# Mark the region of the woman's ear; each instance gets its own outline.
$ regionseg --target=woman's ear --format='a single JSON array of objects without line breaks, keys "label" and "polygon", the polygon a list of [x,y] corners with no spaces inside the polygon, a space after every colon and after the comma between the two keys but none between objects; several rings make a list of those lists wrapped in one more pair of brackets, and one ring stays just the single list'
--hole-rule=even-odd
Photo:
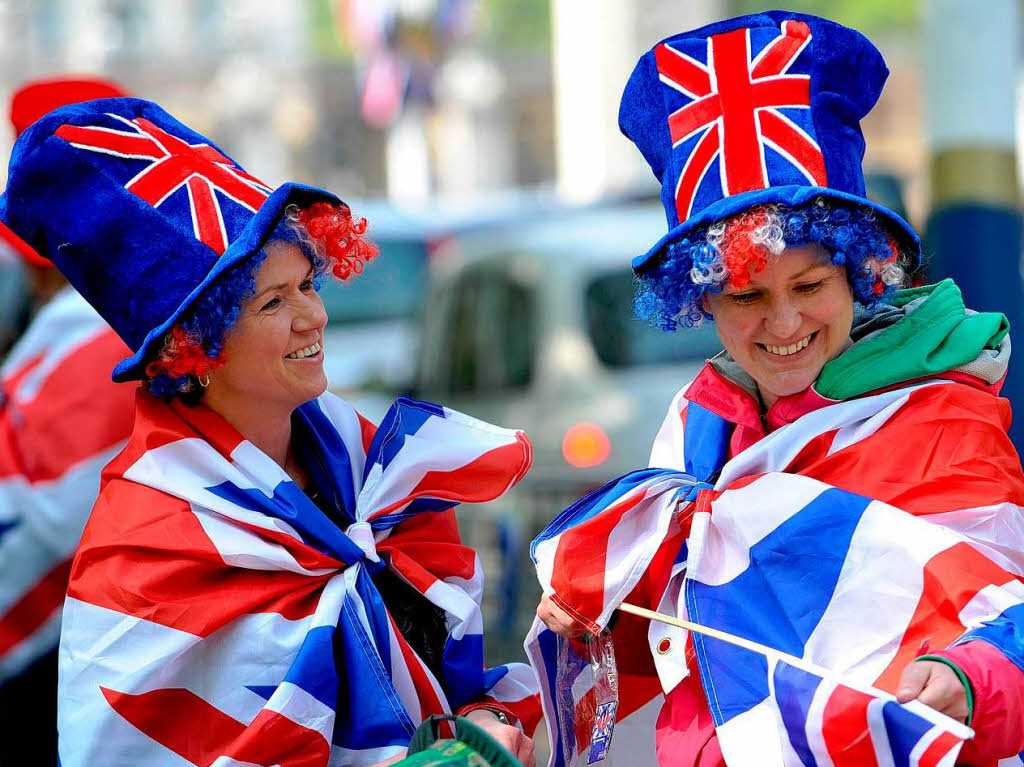
[{"label": "woman's ear", "polygon": [[705,291],[701,296],[701,305],[703,310],[707,313],[713,315],[709,298],[709,294]]}]

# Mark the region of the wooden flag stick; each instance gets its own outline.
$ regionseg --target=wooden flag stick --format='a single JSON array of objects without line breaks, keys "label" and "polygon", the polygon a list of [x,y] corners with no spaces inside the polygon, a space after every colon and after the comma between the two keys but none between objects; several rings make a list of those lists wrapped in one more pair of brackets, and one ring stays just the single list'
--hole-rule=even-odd
[{"label": "wooden flag stick", "polygon": [[767,646],[723,631],[623,602],[617,607],[620,611],[681,628],[700,634],[764,655],[769,658],[781,660],[790,665],[824,677],[835,677],[834,673],[825,668]]},{"label": "wooden flag stick", "polygon": [[[780,660],[790,665],[844,685],[884,699],[895,700],[895,696],[869,685],[860,684],[828,669],[767,646],[723,631],[623,602],[616,608],[623,612],[681,628],[719,640],[766,656],[770,662]],[[959,737],[963,740],[973,737],[974,731],[962,723],[932,709],[918,700],[912,700],[901,705],[930,721],[939,724]]]}]

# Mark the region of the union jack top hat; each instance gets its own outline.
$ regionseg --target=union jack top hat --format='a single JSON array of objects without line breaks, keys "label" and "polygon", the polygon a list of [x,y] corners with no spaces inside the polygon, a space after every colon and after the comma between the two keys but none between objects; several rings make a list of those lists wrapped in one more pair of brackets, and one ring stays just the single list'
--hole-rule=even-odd
[{"label": "union jack top hat", "polygon": [[800,205],[819,197],[870,207],[909,253],[919,254],[920,240],[908,223],[890,210],[866,198],[862,162],[865,146],[859,123],[877,101],[888,73],[880,52],[862,34],[825,19],[783,11],[770,11],[723,21],[664,39],[640,58],[624,90],[619,113],[620,129],[636,144],[662,185],[661,198],[667,212],[669,231],[652,249],[632,260],[635,271],[657,258],[666,246],[698,229],[759,204]]},{"label": "union jack top hat", "polygon": [[289,203],[304,207],[319,200],[339,204],[340,199],[321,189],[288,182],[274,191],[243,169],[206,138],[183,125],[154,103],[132,98],[110,98],[58,108],[32,125],[14,144],[6,192],[0,197],[0,220],[40,254],[51,260],[135,353],[115,367],[114,381],[141,379],[152,349],[199,295],[224,271],[259,251]]}]

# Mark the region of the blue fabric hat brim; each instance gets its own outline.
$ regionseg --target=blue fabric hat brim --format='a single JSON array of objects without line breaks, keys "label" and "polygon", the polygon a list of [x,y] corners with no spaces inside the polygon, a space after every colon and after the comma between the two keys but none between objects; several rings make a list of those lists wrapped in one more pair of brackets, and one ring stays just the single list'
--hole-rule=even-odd
[{"label": "blue fabric hat brim", "polygon": [[150,361],[156,345],[161,343],[164,336],[180,320],[183,315],[205,290],[223,273],[237,264],[251,258],[262,249],[287,206],[293,204],[304,207],[316,202],[323,201],[335,204],[344,204],[338,197],[319,188],[296,183],[286,183],[278,188],[266,199],[250,222],[219,258],[206,276],[163,323],[149,331],[139,349],[130,357],[120,362],[115,368],[112,375],[113,382],[122,382],[144,379],[145,375],[145,365]]},{"label": "blue fabric hat brim", "polygon": [[632,261],[632,269],[638,273],[660,256],[670,244],[683,239],[696,230],[709,226],[717,221],[733,216],[757,205],[779,205],[791,207],[803,206],[819,198],[867,208],[875,212],[906,252],[914,257],[915,265],[920,263],[921,244],[919,236],[905,220],[887,207],[860,196],[825,187],[794,185],[785,185],[745,192],[722,198],[673,228],[645,253],[637,256]]}]

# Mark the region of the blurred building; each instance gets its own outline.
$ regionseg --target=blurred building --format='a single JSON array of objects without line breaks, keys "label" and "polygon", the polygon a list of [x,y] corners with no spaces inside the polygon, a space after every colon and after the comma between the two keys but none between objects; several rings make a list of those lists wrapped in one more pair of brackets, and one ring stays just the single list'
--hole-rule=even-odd
[{"label": "blurred building", "polygon": [[[384,194],[421,200],[434,195],[467,196],[483,190],[541,183],[553,177],[553,127],[549,54],[546,38],[525,50],[490,49],[481,37],[490,3],[474,0],[373,0],[369,4],[390,27],[385,31],[398,60],[399,109],[387,120],[375,120],[364,109],[368,91],[366,64],[348,22],[359,0],[306,0],[288,3],[253,0],[9,0],[0,3],[0,98],[6,103],[12,90],[25,79],[65,72],[97,73],[115,78],[140,96],[154,100],[228,149],[236,159],[273,185],[292,177],[326,186],[349,198]],[[462,15],[477,21],[460,36],[449,34],[453,12],[461,8]],[[11,136],[5,124],[0,130],[3,179]],[[424,30],[437,36],[424,45]]]},{"label": "blurred building", "polygon": [[[27,78],[66,72],[96,73],[113,77],[209,134],[270,184],[293,178],[328,186],[346,197],[387,196],[420,202],[439,196],[471,199],[492,189],[553,184],[569,199],[586,200],[623,189],[657,189],[638,153],[617,131],[617,110],[622,88],[639,55],[662,37],[718,19],[768,6],[753,0],[357,0],[174,0],[0,0],[0,100]],[[864,29],[884,53],[893,72],[880,102],[864,123],[868,170],[889,174],[902,182],[911,219],[921,226],[929,208],[919,19],[910,0],[871,4],[793,0],[800,10],[825,14]],[[0,182],[5,177],[9,127],[0,122]]]}]

